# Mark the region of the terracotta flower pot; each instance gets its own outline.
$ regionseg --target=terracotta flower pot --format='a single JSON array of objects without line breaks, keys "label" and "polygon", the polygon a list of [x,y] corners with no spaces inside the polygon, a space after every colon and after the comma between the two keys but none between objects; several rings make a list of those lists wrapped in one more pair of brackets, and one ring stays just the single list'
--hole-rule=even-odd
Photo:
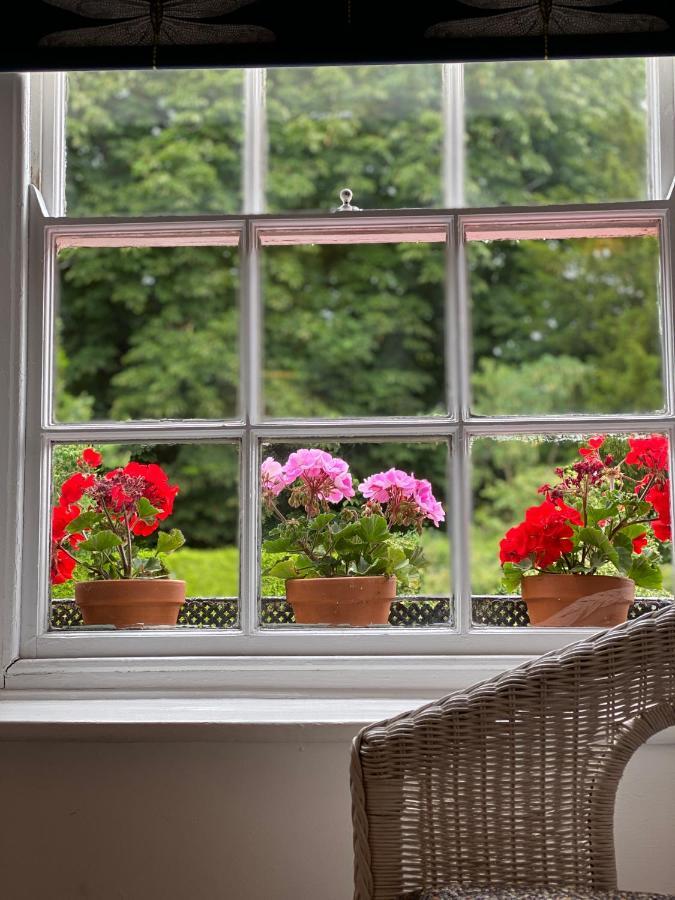
[{"label": "terracotta flower pot", "polygon": [[75,584],[75,600],[81,611],[84,623],[88,625],[114,625],[118,627],[128,627],[138,625],[176,625],[180,608],[185,600],[185,581],[166,579],[148,579],[139,578],[124,580],[106,580],[79,582]]},{"label": "terracotta flower pot", "polygon": [[293,608],[296,622],[302,624],[318,624],[363,626],[388,623],[391,604],[396,595],[396,578],[383,576],[366,576],[362,577],[336,577],[297,579],[286,580],[286,598]]},{"label": "terracotta flower pot", "polygon": [[522,598],[526,602],[531,625],[559,627],[610,627],[626,621],[629,608],[634,601],[635,591],[634,582],[628,578],[617,576],[567,574],[542,574],[523,578],[522,583]]}]

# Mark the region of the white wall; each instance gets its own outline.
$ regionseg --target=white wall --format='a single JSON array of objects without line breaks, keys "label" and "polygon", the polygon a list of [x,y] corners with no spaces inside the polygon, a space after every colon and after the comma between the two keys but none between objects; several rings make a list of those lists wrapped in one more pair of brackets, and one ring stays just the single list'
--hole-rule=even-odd
[{"label": "white wall", "polygon": [[[4,831],[0,847],[0,897],[10,900],[313,900],[349,900],[351,889],[351,834],[348,780],[349,741],[311,742],[124,743],[24,742],[0,744],[0,807]],[[675,893],[675,744],[644,747],[631,762],[622,786],[617,809],[617,838],[621,887]]]}]

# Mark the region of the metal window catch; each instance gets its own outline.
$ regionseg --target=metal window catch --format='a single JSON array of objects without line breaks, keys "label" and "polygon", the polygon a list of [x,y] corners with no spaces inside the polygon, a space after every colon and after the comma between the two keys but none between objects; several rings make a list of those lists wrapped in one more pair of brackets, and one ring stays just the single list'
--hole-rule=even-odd
[{"label": "metal window catch", "polygon": [[360,208],[350,203],[353,197],[353,193],[349,188],[345,188],[340,191],[339,197],[342,203],[341,205],[332,209],[333,212],[360,211]]}]

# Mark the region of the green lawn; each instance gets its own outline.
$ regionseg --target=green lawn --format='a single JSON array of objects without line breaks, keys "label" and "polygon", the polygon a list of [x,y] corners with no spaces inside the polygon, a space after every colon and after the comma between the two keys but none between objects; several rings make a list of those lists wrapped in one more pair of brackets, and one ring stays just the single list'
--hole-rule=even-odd
[{"label": "green lawn", "polygon": [[172,576],[186,581],[186,593],[188,597],[229,596],[237,597],[239,576],[239,551],[234,545],[219,549],[198,549],[184,548],[173,554],[168,560]]}]

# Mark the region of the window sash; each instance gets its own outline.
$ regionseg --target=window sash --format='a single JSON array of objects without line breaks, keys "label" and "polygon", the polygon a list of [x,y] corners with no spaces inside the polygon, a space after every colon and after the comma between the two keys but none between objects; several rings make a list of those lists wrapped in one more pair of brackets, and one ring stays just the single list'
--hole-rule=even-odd
[{"label": "window sash", "polygon": [[[461,67],[447,66],[445,84],[446,132],[446,160],[454,159],[452,173],[446,165],[446,199],[455,205],[444,210],[273,216],[262,215],[264,143],[264,74],[260,69],[246,73],[247,152],[245,156],[245,206],[252,214],[230,217],[161,217],[126,219],[69,219],[50,216],[36,191],[30,203],[28,366],[25,520],[22,542],[24,560],[20,655],[27,657],[248,656],[316,654],[320,657],[350,654],[376,655],[497,654],[539,653],[568,641],[587,629],[551,629],[543,633],[527,629],[473,629],[471,621],[468,526],[470,521],[469,444],[472,437],[496,434],[551,434],[661,430],[668,434],[674,454],[675,428],[672,290],[673,250],[671,231],[672,199],[621,204],[571,204],[560,207],[469,209],[461,207],[461,133],[457,142],[457,123],[461,121]],[[105,440],[231,440],[241,443],[240,510],[241,523],[240,630],[218,632],[125,633],[49,633],[47,599],[49,442]],[[528,223],[534,228],[606,227],[651,228],[657,223],[661,233],[661,290],[663,317],[663,364],[667,408],[662,415],[634,415],[474,418],[470,412],[470,332],[463,241],[493,228],[503,235]],[[258,472],[261,440],[335,438],[452,439],[449,517],[455,610],[454,627],[371,629],[292,627],[261,628],[258,620],[259,520]],[[52,424],[47,414],[51,403],[51,380],[37,377],[50,366],[42,345],[45,322],[49,322],[56,245],[97,239],[155,241],[160,231],[167,241],[219,240],[223,234],[238,232],[242,257],[240,320],[241,418],[221,421]],[[260,393],[262,316],[260,290],[260,245],[306,235],[350,232],[355,226],[372,234],[389,229],[396,233],[447,231],[446,338],[449,415],[430,418],[349,418],[326,421],[263,419]],[[62,160],[42,154],[43,170],[53,166],[51,177],[42,180],[50,210],[62,213],[63,175]],[[44,91],[40,124],[47,142],[62,109],[63,91]],[[452,132],[456,154],[447,153]]]}]

